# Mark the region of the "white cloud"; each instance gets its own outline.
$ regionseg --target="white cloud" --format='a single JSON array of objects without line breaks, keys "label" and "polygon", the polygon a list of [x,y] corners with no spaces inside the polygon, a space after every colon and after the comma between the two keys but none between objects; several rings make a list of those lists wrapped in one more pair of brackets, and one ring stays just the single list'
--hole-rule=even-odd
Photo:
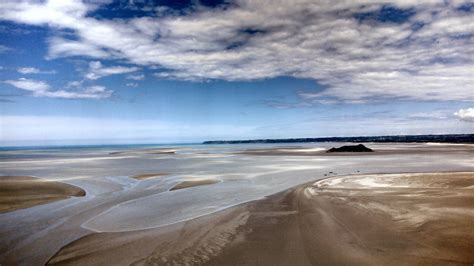
[{"label": "white cloud", "polygon": [[128,75],[126,78],[128,79],[135,80],[139,81],[137,80],[143,80],[145,79],[145,75],[143,74],[136,74],[134,75]]},{"label": "white cloud", "polygon": [[37,94],[41,94],[49,90],[50,89],[49,85],[45,82],[43,81],[39,81],[22,78],[21,78],[17,80],[8,80],[4,81],[4,82],[13,86],[20,89],[32,92],[36,95]]},{"label": "white cloud", "polygon": [[105,87],[101,86],[90,86],[80,91],[67,91],[63,90],[53,91],[48,92],[42,96],[55,98],[74,99],[99,99],[108,98],[112,96],[112,91],[106,89]]},{"label": "white cloud", "polygon": [[463,121],[470,122],[474,122],[474,108],[467,108],[465,109],[461,109],[453,114],[456,116],[459,119]]},{"label": "white cloud", "polygon": [[24,74],[35,74],[40,72],[40,70],[36,68],[32,67],[25,67],[17,69],[18,72]]},{"label": "white cloud", "polygon": [[19,89],[31,92],[31,95],[35,97],[64,98],[62,99],[101,99],[110,97],[114,93],[110,90],[108,90],[102,86],[91,86],[77,90],[73,91],[67,90],[51,90],[50,86],[46,82],[42,81],[21,78],[17,80],[7,80],[3,82],[13,86]]},{"label": "white cloud", "polygon": [[68,40],[63,38],[57,37],[53,37],[48,40],[49,45],[48,58],[52,59],[60,57],[81,56],[87,56],[95,58],[108,58],[112,56],[110,53],[104,50],[99,47],[92,44],[79,41]]},{"label": "white cloud", "polygon": [[[240,0],[233,6],[225,9],[200,9],[185,16],[146,17],[116,20],[98,19],[86,15],[98,6],[76,1],[51,1],[44,2],[27,2],[7,1],[1,5],[0,19],[33,25],[45,25],[57,29],[67,29],[74,33],[74,41],[54,36],[49,41],[49,54],[51,58],[66,56],[85,56],[97,58],[126,60],[128,63],[165,69],[157,77],[190,80],[220,79],[227,80],[248,80],[286,76],[313,79],[328,88],[321,92],[306,92],[302,97],[307,101],[330,102],[336,101],[361,102],[386,99],[474,101],[474,57],[474,21],[471,13],[458,10],[463,1],[390,1],[390,5],[397,8],[411,8],[417,13],[402,23],[384,23],[374,20],[358,21],[354,14],[378,11],[387,1],[262,1]],[[129,73],[122,66],[114,71],[92,71],[86,76],[90,79],[97,79],[113,72]]]},{"label": "white cloud", "polygon": [[4,45],[1,45],[0,43],[0,54],[3,53],[7,52],[12,50],[13,49]]},{"label": "white cloud", "polygon": [[84,81],[71,81],[67,83],[66,88],[78,88],[82,86],[83,82]]},{"label": "white cloud", "polygon": [[24,74],[54,74],[57,72],[53,70],[49,71],[43,71],[37,68],[33,67],[22,67],[17,69],[17,72]]},{"label": "white cloud", "polygon": [[88,79],[92,80],[96,80],[106,76],[120,74],[124,74],[138,71],[140,69],[136,67],[127,67],[119,66],[107,67],[103,67],[100,61],[94,61],[89,63],[89,72],[84,76]]},{"label": "white cloud", "polygon": [[448,118],[448,111],[444,110],[434,110],[436,111],[426,112],[420,112],[409,115],[409,118],[414,119],[426,119],[431,120],[429,119],[443,120]]},{"label": "white cloud", "polygon": [[129,82],[131,83],[126,83],[126,86],[129,87],[138,87],[138,84],[133,82]]}]

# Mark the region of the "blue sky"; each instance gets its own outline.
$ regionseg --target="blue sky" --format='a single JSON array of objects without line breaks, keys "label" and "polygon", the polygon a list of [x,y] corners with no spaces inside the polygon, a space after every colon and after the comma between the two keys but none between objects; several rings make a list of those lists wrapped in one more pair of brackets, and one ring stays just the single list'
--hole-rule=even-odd
[{"label": "blue sky", "polygon": [[461,1],[417,4],[404,1],[383,2],[341,1],[329,4],[324,1],[235,1],[87,1],[58,1],[6,1],[0,8],[0,145],[84,144],[91,143],[172,143],[224,139],[275,138],[368,135],[474,133],[474,32],[473,5]]}]

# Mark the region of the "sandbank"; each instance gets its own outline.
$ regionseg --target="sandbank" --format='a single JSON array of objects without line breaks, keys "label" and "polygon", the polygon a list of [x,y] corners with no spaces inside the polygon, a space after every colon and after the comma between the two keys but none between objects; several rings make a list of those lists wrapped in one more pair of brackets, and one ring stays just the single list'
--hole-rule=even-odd
[{"label": "sandbank", "polygon": [[156,178],[164,176],[169,175],[168,173],[149,173],[145,174],[141,174],[132,176],[130,177],[139,180],[143,180]]},{"label": "sandbank", "polygon": [[188,188],[198,186],[208,185],[213,184],[221,182],[220,181],[216,179],[201,179],[199,180],[191,180],[183,181],[174,186],[170,189],[170,191]]},{"label": "sandbank", "polygon": [[0,213],[7,212],[30,207],[51,202],[68,198],[73,196],[77,197],[85,195],[85,191],[78,187],[64,183],[44,180],[38,178],[27,176],[0,176]]}]

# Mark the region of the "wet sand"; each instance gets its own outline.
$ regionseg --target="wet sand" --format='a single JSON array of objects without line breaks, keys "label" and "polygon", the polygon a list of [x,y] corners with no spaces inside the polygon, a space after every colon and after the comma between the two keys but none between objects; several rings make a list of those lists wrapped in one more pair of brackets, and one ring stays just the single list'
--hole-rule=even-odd
[{"label": "wet sand", "polygon": [[176,150],[172,149],[144,149],[140,150],[136,150],[124,151],[110,152],[109,155],[134,155],[145,154],[164,155],[172,155],[176,153]]},{"label": "wet sand", "polygon": [[453,173],[451,174],[394,175],[375,175],[355,177],[351,176],[343,178],[333,177],[317,183],[299,187],[284,194],[276,195],[254,205],[249,221],[243,229],[243,241],[237,242],[209,261],[210,265],[238,265],[237,261],[242,264],[255,265],[355,265],[471,265],[474,261],[474,228],[472,224],[474,217],[474,173]]},{"label": "wet sand", "polygon": [[194,180],[184,181],[179,183],[170,189],[170,191],[182,189],[199,186],[208,185],[213,184],[221,182],[220,181],[216,179],[203,179],[201,180]]},{"label": "wet sand", "polygon": [[167,173],[150,173],[146,174],[141,174],[132,176],[130,177],[139,180],[143,180],[157,178],[165,176],[170,174]]},{"label": "wet sand", "polygon": [[64,199],[74,196],[74,197],[85,196],[85,191],[80,188],[67,184],[58,182],[48,181],[33,177],[27,176],[0,176],[0,213],[7,212],[30,207]]},{"label": "wet sand", "polygon": [[[399,154],[400,155],[407,155],[415,153],[422,154],[442,154],[448,151],[451,153],[462,153],[466,151],[466,149],[470,149],[474,148],[474,144],[451,144],[429,145],[425,145],[421,150],[418,144],[408,144],[396,149],[387,149],[387,147],[378,143],[362,143],[367,147],[373,149],[374,152],[357,152],[356,156],[378,156]],[[309,148],[301,146],[276,147],[266,148],[254,148],[246,149],[233,153],[236,154],[259,156],[323,156],[327,157],[334,156],[345,156],[347,157],[354,156],[354,152],[344,152],[326,153],[332,146],[326,144],[327,147],[323,148]],[[339,143],[338,146],[351,145],[355,145],[358,143]],[[322,145],[326,145],[323,142]]]},{"label": "wet sand", "polygon": [[253,155],[259,155],[282,156],[306,156],[323,155],[326,150],[322,148],[307,148],[296,146],[292,146],[290,147],[286,147],[264,148],[260,148],[246,149],[242,151],[236,153],[236,154]]},{"label": "wet sand", "polygon": [[160,265],[187,264],[212,265],[410,265],[416,264],[435,265],[471,265],[474,261],[474,228],[472,224],[474,217],[474,172],[464,173],[415,174],[366,175],[335,177],[299,186],[257,201],[251,202],[188,221],[157,228],[130,232],[110,233],[92,233],[65,246],[50,260],[49,264],[90,264],[139,265],[156,264]]},{"label": "wet sand", "polygon": [[[155,148],[121,149],[126,155],[109,155],[120,150],[99,148],[72,148],[49,151],[24,150],[0,151],[5,159],[0,162],[0,170],[3,176],[38,175],[52,181],[63,182],[82,188],[88,194],[83,198],[74,197],[15,211],[0,214],[0,265],[44,265],[49,261],[53,264],[111,265],[150,264],[250,264],[254,261],[270,264],[297,263],[301,265],[313,263],[307,253],[319,252],[298,234],[321,230],[312,225],[303,228],[300,224],[306,220],[302,206],[317,206],[315,201],[303,197],[306,190],[290,189],[328,177],[333,178],[344,175],[384,173],[463,172],[473,172],[473,145],[428,144],[366,144],[377,152],[370,155],[354,154],[328,156],[325,152],[329,147],[344,145],[344,143],[323,143],[325,144],[288,146],[276,145],[195,146],[165,148],[179,152],[168,155],[155,155],[148,153]],[[277,149],[282,152],[290,149],[293,155],[273,156],[261,156],[234,154],[251,148],[256,149]],[[183,181],[217,179],[220,183],[170,191],[173,186]],[[170,175],[142,180],[131,178],[136,175],[168,173]],[[337,231],[325,240],[323,251],[330,251],[334,235],[344,235]],[[464,207],[449,206],[441,212],[457,211],[466,214]],[[294,153],[311,153],[322,149],[322,155],[300,156]],[[374,185],[372,181],[362,178],[362,185]],[[341,245],[337,254],[350,249]],[[362,190],[352,187],[350,191]],[[348,185],[348,181],[338,183]]]}]

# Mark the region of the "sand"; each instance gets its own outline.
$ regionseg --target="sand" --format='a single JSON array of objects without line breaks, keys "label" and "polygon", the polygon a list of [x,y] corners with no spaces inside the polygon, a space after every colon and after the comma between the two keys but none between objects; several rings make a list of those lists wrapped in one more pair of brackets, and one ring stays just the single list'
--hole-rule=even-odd
[{"label": "sand", "polygon": [[246,149],[240,152],[236,152],[235,154],[254,155],[277,156],[287,155],[288,156],[307,156],[322,155],[326,152],[324,148],[309,148],[294,146],[286,147],[264,148],[260,148]]},{"label": "sand", "polygon": [[[390,148],[383,144],[377,143],[362,143],[367,147],[373,150],[375,152],[363,152],[357,153],[357,156],[366,156],[373,157],[396,154],[401,155],[412,155],[413,153],[422,154],[441,154],[449,152],[450,153],[462,153],[474,148],[473,144],[448,144],[430,145],[418,143],[414,143],[398,144],[396,149]],[[351,157],[355,155],[351,152],[345,153],[338,152],[334,153],[327,153],[326,151],[330,149],[334,143],[321,143],[320,145],[326,148],[316,147],[316,148],[300,146],[274,147],[264,147],[244,149],[233,153],[238,154],[258,156],[318,156],[331,157],[335,156],[342,157]],[[336,146],[353,145],[358,143],[337,143]]]},{"label": "sand", "polygon": [[115,152],[109,152],[110,155],[138,155],[145,154],[164,155],[172,155],[176,153],[176,150],[174,149],[142,149],[138,150],[119,151]]},{"label": "sand", "polygon": [[[329,156],[323,151],[321,156],[261,156],[233,154],[251,148],[286,149],[310,151],[344,144],[325,143],[324,145],[301,145],[291,147],[279,145],[249,145],[168,147],[180,151],[173,155],[153,155],[148,152],[153,149],[147,146],[139,149],[121,149],[132,153],[127,155],[108,155],[116,150],[100,148],[76,148],[39,152],[35,150],[1,151],[0,172],[5,176],[35,175],[57,182],[66,182],[87,191],[87,197],[74,197],[15,211],[0,214],[0,265],[44,265],[49,261],[56,264],[66,263],[86,265],[164,264],[171,262],[178,264],[215,264],[249,263],[253,261],[307,264],[311,261],[303,250],[314,253],[313,248],[298,235],[320,230],[310,225],[304,228],[298,225],[306,219],[295,214],[304,212],[299,206],[317,206],[311,191],[319,189],[313,183],[325,177],[332,177],[331,186],[350,183],[334,178],[342,175],[365,174],[353,186],[407,186],[399,182],[383,184],[366,175],[378,173],[468,172],[474,171],[473,146],[463,145],[393,144],[366,144],[377,151],[372,155],[346,155]],[[219,179],[219,183],[169,191],[174,186],[184,180]],[[136,174],[170,173],[169,175],[140,181],[131,177]],[[465,208],[451,207],[440,211],[466,214]],[[310,187],[297,193],[289,189],[309,182]],[[327,239],[323,250],[329,254],[332,240],[337,233]],[[344,255],[348,248],[342,245],[336,252]],[[287,225],[273,227],[274,223],[287,221]],[[396,212],[390,211],[391,216],[405,218]],[[422,205],[417,213],[422,213],[427,207]],[[233,247],[246,252],[240,255]],[[272,249],[277,250],[276,254],[269,253]],[[412,220],[411,227],[419,221]],[[294,200],[298,205],[290,205]]]},{"label": "sand", "polygon": [[164,176],[169,175],[168,173],[149,173],[145,174],[141,174],[132,176],[130,177],[139,180],[143,180],[156,178]]},{"label": "sand", "polygon": [[139,231],[114,233],[92,233],[65,246],[50,260],[50,264],[66,263],[83,265],[87,264],[142,265],[152,264],[165,265],[182,264],[207,265],[411,265],[417,264],[434,265],[471,265],[474,261],[474,228],[472,224],[474,217],[474,173],[362,175],[355,176],[334,177],[296,187],[260,200],[240,205],[214,214],[167,226]]},{"label": "sand", "polygon": [[245,240],[227,248],[218,256],[208,262],[213,265],[232,264],[237,261],[243,264],[278,265],[292,264],[305,265],[419,265],[473,264],[474,260],[474,228],[472,224],[474,217],[474,173],[452,173],[444,174],[351,176],[342,178],[336,177],[295,189],[284,194],[274,196],[253,206],[255,215],[251,215],[244,231],[251,232],[243,235]]},{"label": "sand", "polygon": [[68,198],[73,196],[77,197],[85,195],[85,191],[80,188],[67,184],[58,182],[48,181],[33,177],[25,176],[0,176],[0,213],[13,211],[19,209],[27,208],[38,205],[60,200]]},{"label": "sand", "polygon": [[174,186],[170,189],[170,191],[182,189],[199,186],[208,185],[218,183],[220,182],[220,180],[214,179],[202,179],[200,180],[191,180],[183,181]]},{"label": "sand", "polygon": [[238,233],[239,228],[246,223],[249,213],[246,205],[224,210],[214,214],[201,217],[188,221],[154,229],[119,233],[94,233],[75,241],[64,247],[48,261],[47,265],[62,265],[67,264],[76,265],[193,265],[205,263],[210,257],[215,256],[227,245],[233,241]]}]

